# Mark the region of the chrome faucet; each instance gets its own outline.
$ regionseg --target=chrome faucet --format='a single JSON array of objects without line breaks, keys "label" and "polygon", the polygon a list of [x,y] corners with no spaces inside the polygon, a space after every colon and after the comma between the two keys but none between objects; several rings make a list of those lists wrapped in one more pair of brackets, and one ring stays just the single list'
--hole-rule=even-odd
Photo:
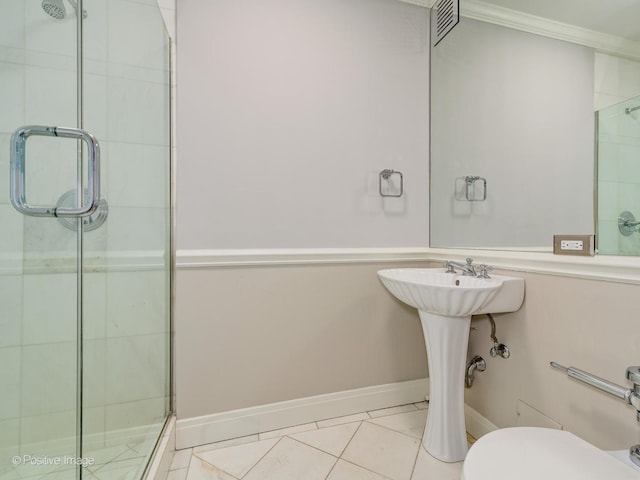
[{"label": "chrome faucet", "polygon": [[443,264],[444,268],[446,268],[448,273],[456,273],[455,266],[461,270],[463,275],[468,276],[477,276],[476,270],[474,265],[472,265],[473,259],[469,257],[466,260],[466,264],[462,264],[457,262],[451,261],[446,260]]}]

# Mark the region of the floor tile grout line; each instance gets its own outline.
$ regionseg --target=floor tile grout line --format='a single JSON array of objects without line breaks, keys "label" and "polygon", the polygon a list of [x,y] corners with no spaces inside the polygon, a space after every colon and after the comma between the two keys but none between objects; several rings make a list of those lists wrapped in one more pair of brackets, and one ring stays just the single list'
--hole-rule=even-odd
[{"label": "floor tile grout line", "polygon": [[388,407],[389,409],[403,407],[410,405],[414,407],[414,409],[409,411],[403,412],[390,413],[385,415],[373,416],[372,417],[371,412],[375,412],[381,410],[386,410],[386,408],[384,409],[373,410],[365,412],[371,419],[388,417],[389,416],[398,415],[404,413],[413,413],[411,412],[416,411],[423,410],[418,408],[415,404],[416,403],[409,403],[407,404],[399,405],[396,407]]},{"label": "floor tile grout line", "polygon": [[[318,424],[317,426],[317,421],[311,421],[313,422],[308,422],[294,425],[287,427],[257,433],[259,441],[264,440],[271,438],[275,438],[297,433],[301,433],[306,431],[310,431],[319,429]],[[309,424],[314,424],[316,428],[307,430],[302,430],[298,432],[284,433],[280,435],[276,435],[264,438],[260,438],[260,436],[268,433],[282,431],[306,425],[311,425]]]},{"label": "floor tile grout line", "polygon": [[[98,472],[107,466],[114,463],[118,461],[118,457],[119,458],[127,453],[126,451],[122,452],[121,452],[114,457],[104,463],[100,464],[101,465],[96,465],[97,468],[93,469],[87,469],[92,475],[97,476],[97,472]],[[133,450],[128,447],[124,447],[128,450]],[[134,457],[132,458],[136,458],[138,457]],[[133,451],[136,453],[138,452]]]},{"label": "floor tile grout line", "polygon": [[[344,454],[347,450],[349,446],[352,442],[361,428],[365,421],[361,421],[351,437],[343,449],[340,455],[339,459],[346,461],[348,461],[342,458]],[[352,463],[354,462],[349,462]]]},{"label": "floor tile grout line", "polygon": [[[343,455],[346,450],[348,446],[356,435],[360,428],[365,422],[371,425],[380,427],[392,432],[401,434],[414,440],[419,440],[418,448],[413,464],[411,475],[410,479],[413,479],[413,475],[417,461],[418,456],[422,447],[421,439],[383,426],[372,423],[367,420],[363,420],[358,428],[347,445],[343,451]],[[389,478],[385,476],[385,475],[353,462],[345,459],[341,455],[340,459],[344,461],[373,473],[384,478],[385,480]],[[369,420],[376,420],[374,418]],[[406,413],[411,413],[409,412],[403,412]]]},{"label": "floor tile grout line", "polygon": [[[395,429],[386,426],[377,424],[370,421],[371,420],[376,420],[376,418],[371,419],[363,421],[364,423],[365,421],[368,423],[388,430],[397,433],[399,433],[415,440],[416,439],[420,441],[421,441],[422,437],[416,437],[414,436],[398,430],[393,430]],[[405,412],[408,413],[413,413],[411,412]]]},{"label": "floor tile grout line", "polygon": [[195,454],[194,455],[192,451],[191,457],[190,455],[189,461],[187,465],[187,469],[185,479],[189,479],[189,475]]},{"label": "floor tile grout line", "polygon": [[380,427],[389,431],[400,434],[409,438],[420,441],[422,439],[414,436],[401,431],[395,430],[391,428],[381,425],[380,425],[367,421],[370,425],[374,425],[375,426]]},{"label": "floor tile grout line", "polygon": [[306,447],[308,447],[318,451],[326,455],[328,455],[336,459],[336,462],[334,462],[334,466],[340,458],[339,456],[334,455],[319,448],[296,439],[287,436],[288,439],[292,441],[296,442]]},{"label": "floor tile grout line", "polygon": [[[215,450],[219,450],[236,446],[244,445],[256,442],[261,441],[257,432],[256,434],[246,435],[238,437],[235,437],[228,439],[190,447],[192,451],[192,455],[198,455],[202,453],[211,451]],[[242,440],[240,439],[245,439],[238,443],[233,443],[228,445],[220,446],[220,444],[237,440]],[[203,448],[208,446],[212,446],[212,448],[207,448],[205,451]],[[249,441],[249,437],[256,437],[250,440]],[[182,449],[178,451],[186,450],[187,449]],[[197,448],[198,452],[194,452]]]},{"label": "floor tile grout line", "polygon": [[[268,454],[280,443],[285,436],[283,435],[274,443],[272,447],[267,450],[253,465],[239,480],[241,480],[247,477],[250,473]],[[268,440],[270,439],[266,439],[264,440]],[[276,438],[278,437],[273,437]],[[257,440],[260,441],[262,440]]]},{"label": "floor tile grout line", "polygon": [[384,479],[385,480],[393,480],[388,477],[378,472],[349,460],[343,458],[338,459],[344,462],[362,469],[374,474]]},{"label": "floor tile grout line", "polygon": [[328,418],[316,421],[318,425],[318,429],[321,429],[350,423],[354,423],[358,421],[363,421],[361,420],[353,420],[336,423],[325,426],[320,426],[319,423],[322,422],[333,421],[349,417],[360,415],[366,415],[370,419],[372,418],[367,411],[359,412],[354,414]]},{"label": "floor tile grout line", "polygon": [[420,442],[419,445],[416,455],[414,460],[410,478],[413,479],[418,460],[419,457],[421,453],[422,448],[422,442]]},{"label": "floor tile grout line", "polygon": [[[364,422],[365,421],[359,421],[358,427],[356,429],[349,440],[346,444],[337,458],[336,461],[329,472],[325,478],[325,480],[327,480],[328,479],[338,463],[341,460],[346,462],[347,461],[342,458],[342,456],[354,438]],[[351,462],[348,462],[354,465],[356,465]],[[358,467],[362,468],[364,467],[361,467],[357,465]]]},{"label": "floor tile grout line", "polygon": [[[294,438],[288,435],[286,436],[290,439],[297,442],[309,447],[313,448],[319,451],[337,458],[337,459],[341,459],[342,455],[364,421],[360,421],[356,422],[350,422],[343,424],[332,426],[320,428],[319,427],[318,431],[324,428],[331,428],[341,426],[348,425],[352,423],[358,423],[358,426],[345,445],[342,449],[339,455],[335,455],[331,453],[325,451],[315,446],[309,444],[299,439]],[[290,435],[295,435],[299,433],[308,433],[306,432],[298,432]]]},{"label": "floor tile grout line", "polygon": [[340,459],[341,458],[336,458],[336,460],[331,468],[327,474],[324,478],[324,480],[328,480],[328,479],[331,475],[337,464]]},{"label": "floor tile grout line", "polygon": [[342,460],[342,456],[353,439],[354,438],[364,422],[365,421],[360,421],[357,428],[351,436],[348,441],[342,449],[338,458]]},{"label": "floor tile grout line", "polygon": [[[241,480],[259,463],[263,460],[266,455],[282,440],[283,436],[278,437],[274,437],[262,440],[257,440],[254,442],[250,442],[246,444],[234,445],[227,447],[222,448],[231,448],[238,447],[252,443],[269,440],[273,439],[278,438],[278,439],[271,448],[260,457],[252,466],[241,478],[237,477],[226,470],[220,467],[209,462],[197,454],[193,453],[191,455],[189,464],[187,472],[187,479],[189,476],[189,472],[191,465],[192,460],[193,462],[193,457],[197,457],[199,461],[203,462],[215,468],[228,475],[234,479]],[[206,453],[204,452],[198,452],[201,453]]]},{"label": "floor tile grout line", "polygon": [[[333,455],[318,448],[301,441],[293,438],[288,435],[282,435],[274,445],[257,461],[255,463],[239,480],[243,479],[268,455],[285,437],[292,441],[313,449],[326,455],[332,456],[335,460],[332,467],[330,471],[325,478],[326,479],[337,463],[340,458]],[[290,435],[298,433],[306,433],[304,432],[297,432]]]},{"label": "floor tile grout line", "polygon": [[[331,468],[327,474],[324,478],[324,480],[328,478],[335,467],[337,463],[340,458],[330,453],[320,449],[312,445],[310,445],[300,440],[291,437],[287,435],[285,436],[290,440],[296,442],[302,445],[313,449],[326,455],[332,456],[335,460]],[[304,432],[296,432],[299,433],[306,433]],[[320,428],[317,429],[320,430]]]},{"label": "floor tile grout line", "polygon": [[351,443],[361,428],[363,424],[366,420],[363,421],[360,421],[358,427],[355,431],[351,438],[347,443],[344,448],[340,456],[341,459],[348,447]]}]

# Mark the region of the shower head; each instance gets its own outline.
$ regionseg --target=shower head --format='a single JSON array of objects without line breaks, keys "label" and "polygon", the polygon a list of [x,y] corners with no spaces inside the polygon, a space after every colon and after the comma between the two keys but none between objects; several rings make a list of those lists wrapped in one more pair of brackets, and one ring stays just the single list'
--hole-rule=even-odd
[{"label": "shower head", "polygon": [[63,3],[63,0],[42,0],[42,7],[45,12],[52,17],[56,19],[63,19],[66,15],[66,10]]},{"label": "shower head", "polygon": [[[45,12],[52,17],[56,19],[63,19],[66,15],[66,11],[63,0],[42,0],[42,7]],[[75,0],[68,0],[74,9],[77,15],[78,8],[77,4]],[[83,8],[82,17],[87,19],[87,13]]]}]

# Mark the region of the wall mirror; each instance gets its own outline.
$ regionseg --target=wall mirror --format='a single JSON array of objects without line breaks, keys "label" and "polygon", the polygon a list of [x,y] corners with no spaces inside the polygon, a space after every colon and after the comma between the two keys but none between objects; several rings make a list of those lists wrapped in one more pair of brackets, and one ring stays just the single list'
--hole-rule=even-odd
[{"label": "wall mirror", "polygon": [[[431,50],[431,154],[430,243],[432,247],[551,251],[554,234],[596,234],[599,254],[640,255],[640,222],[640,201],[640,107],[640,63],[640,2],[633,0],[460,0],[460,23]],[[621,212],[628,212],[624,231],[618,226]]]}]

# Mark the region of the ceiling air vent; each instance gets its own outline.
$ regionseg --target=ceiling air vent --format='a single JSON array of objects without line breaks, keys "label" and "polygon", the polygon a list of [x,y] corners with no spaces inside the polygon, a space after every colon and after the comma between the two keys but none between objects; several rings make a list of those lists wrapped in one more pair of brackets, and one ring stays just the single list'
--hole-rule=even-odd
[{"label": "ceiling air vent", "polygon": [[432,43],[434,47],[459,23],[459,0],[438,0],[432,10]]}]

